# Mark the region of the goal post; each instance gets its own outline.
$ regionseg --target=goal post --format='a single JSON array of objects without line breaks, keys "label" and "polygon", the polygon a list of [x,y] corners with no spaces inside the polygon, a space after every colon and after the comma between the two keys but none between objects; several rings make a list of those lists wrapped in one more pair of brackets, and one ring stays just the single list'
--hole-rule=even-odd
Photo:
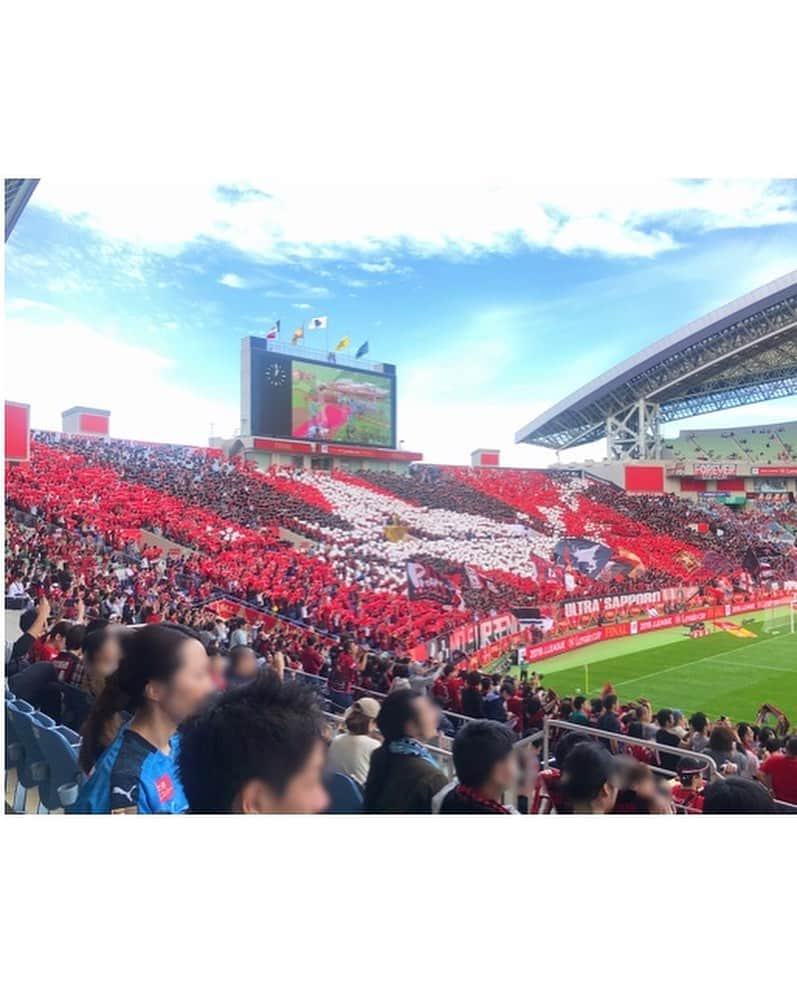
[{"label": "goal post", "polygon": [[787,633],[794,634],[797,629],[797,594],[793,594],[788,605],[772,606],[766,607],[763,625],[763,632],[768,634]]}]

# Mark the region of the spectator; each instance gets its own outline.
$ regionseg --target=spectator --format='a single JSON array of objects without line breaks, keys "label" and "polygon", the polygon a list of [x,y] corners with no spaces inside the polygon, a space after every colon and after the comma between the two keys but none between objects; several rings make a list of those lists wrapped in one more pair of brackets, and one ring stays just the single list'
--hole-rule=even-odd
[{"label": "spectator", "polygon": [[359,786],[364,787],[368,774],[372,754],[379,746],[379,742],[374,736],[376,729],[376,721],[380,712],[380,704],[373,698],[363,697],[353,703],[345,715],[346,733],[337,735],[332,741],[328,749],[327,768],[332,772],[339,772],[352,778]]},{"label": "spectator", "polygon": [[586,698],[580,695],[574,698],[572,703],[573,709],[569,717],[569,722],[583,726],[589,726],[589,718],[584,709]]},{"label": "spectator", "polygon": [[323,658],[316,646],[316,637],[310,636],[307,640],[306,644],[299,657],[304,672],[315,676],[319,675],[324,662]]},{"label": "spectator", "polygon": [[329,801],[321,780],[325,754],[322,739],[323,721],[312,689],[290,679],[284,683],[272,672],[267,669],[250,682],[221,694],[187,722],[180,732],[179,772],[191,813],[211,814],[320,813]]},{"label": "spectator", "polygon": [[786,740],[783,752],[776,752],[770,755],[760,766],[760,776],[765,785],[772,790],[776,799],[791,804],[797,805],[797,735],[793,735]]},{"label": "spectator", "polygon": [[760,783],[753,780],[744,779],[739,776],[733,776],[723,779],[717,779],[706,788],[704,793],[703,814],[769,814],[777,812],[774,802],[764,786]]},{"label": "spectator", "polygon": [[227,683],[230,687],[242,685],[254,679],[258,671],[257,658],[253,649],[246,645],[238,644],[230,651],[227,673]]},{"label": "spectator", "polygon": [[344,710],[352,705],[352,693],[358,671],[357,664],[352,654],[352,646],[350,642],[344,642],[336,658],[331,666],[328,682],[330,700],[339,708]]},{"label": "spectator", "polygon": [[507,814],[518,812],[502,803],[504,793],[517,784],[519,772],[514,750],[514,736],[509,728],[502,724],[491,720],[478,720],[464,724],[454,739],[452,751],[457,783],[444,795],[440,809],[441,814]]},{"label": "spectator", "polygon": [[[681,744],[681,738],[673,732],[675,721],[674,711],[668,708],[661,708],[656,715],[656,721],[658,725],[655,740],[658,744],[674,748],[679,748]],[[672,772],[676,772],[680,760],[679,756],[663,751],[658,753],[661,767]]]},{"label": "spectator", "polygon": [[759,767],[759,760],[755,750],[756,740],[756,733],[754,728],[749,724],[745,722],[741,722],[736,725],[737,748],[744,754],[745,764],[744,775],[748,778],[757,778]]},{"label": "spectator", "polygon": [[447,779],[424,744],[436,734],[437,714],[431,701],[422,694],[412,690],[402,690],[389,694],[382,706],[376,723],[385,741],[372,755],[369,774],[366,782],[364,810],[368,813],[430,813],[433,796],[446,785]]},{"label": "spectator", "polygon": [[743,752],[737,750],[735,735],[732,729],[724,724],[717,724],[711,732],[709,740],[709,747],[702,752],[713,759],[720,773],[726,775],[744,774],[746,766],[746,760]]},{"label": "spectator", "polygon": [[83,684],[85,677],[85,666],[82,659],[85,634],[86,628],[81,624],[70,624],[67,629],[64,640],[64,647],[53,661],[59,680],[64,683],[79,687]]},{"label": "spectator", "polygon": [[[70,813],[182,813],[187,806],[176,765],[177,727],[195,711],[212,691],[207,654],[201,643],[188,628],[167,624],[153,624],[136,630],[125,640],[122,657],[116,671],[108,677],[84,727],[80,759],[82,767],[91,773]],[[110,727],[118,725],[124,712],[132,714],[108,748],[102,750]]]},{"label": "spectator", "polygon": [[[96,628],[83,637],[80,683],[74,682],[56,687],[59,696],[58,715],[60,722],[79,732],[82,728],[105,685],[106,680],[115,672],[122,656],[122,639],[116,628],[107,626],[102,628]],[[106,746],[113,740],[111,736],[102,743]]]},{"label": "spectator", "polygon": [[589,742],[576,744],[568,753],[565,759],[561,775],[561,784],[564,795],[576,814],[605,814],[612,810],[615,804],[621,782],[616,759],[605,750]]},{"label": "spectator", "polygon": [[27,663],[31,652],[37,640],[43,636],[46,630],[50,611],[50,604],[46,597],[42,596],[36,608],[25,610],[20,616],[19,623],[21,634],[14,644],[6,669],[7,675],[14,675]]},{"label": "spectator", "polygon": [[707,769],[706,764],[694,755],[686,755],[679,759],[677,770],[678,774],[678,781],[672,787],[672,799],[679,807],[683,807],[687,813],[699,813],[703,810],[704,800],[704,787],[703,772]]},{"label": "spectator", "polygon": [[481,677],[478,672],[472,670],[467,673],[465,687],[461,692],[461,703],[463,715],[472,718],[483,718],[483,699],[480,688],[481,684]]},{"label": "spectator", "polygon": [[514,692],[513,687],[508,683],[502,683],[498,692],[493,686],[488,694],[484,697],[482,706],[485,719],[503,724],[507,724],[510,720],[507,708],[507,704],[512,697]]},{"label": "spectator", "polygon": [[[623,728],[618,715],[618,697],[614,694],[607,694],[602,701],[602,712],[597,721],[597,728],[603,731],[617,733],[622,733]],[[608,739],[603,739],[601,742],[602,746],[615,754],[618,750],[618,745],[616,740]]]},{"label": "spectator", "polygon": [[216,643],[208,645],[206,649],[209,661],[210,672],[211,678],[217,690],[222,691],[227,687],[227,681],[228,659]]},{"label": "spectator", "polygon": [[692,733],[689,739],[692,750],[696,752],[704,752],[709,746],[709,738],[710,728],[707,716],[702,712],[696,712],[690,717],[689,724]]}]

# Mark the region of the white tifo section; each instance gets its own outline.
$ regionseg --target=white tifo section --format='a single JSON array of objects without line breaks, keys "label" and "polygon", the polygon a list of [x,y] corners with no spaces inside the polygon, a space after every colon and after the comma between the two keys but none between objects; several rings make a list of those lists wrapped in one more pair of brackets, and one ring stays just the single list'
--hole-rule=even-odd
[{"label": "white tifo section", "polygon": [[[485,571],[498,569],[528,577],[535,575],[528,556],[532,553],[549,558],[557,539],[564,535],[560,507],[547,508],[543,511],[557,533],[552,538],[535,531],[520,514],[517,524],[498,523],[482,516],[436,508],[414,507],[396,496],[381,494],[320,472],[298,474],[294,477],[309,483],[325,495],[337,514],[352,524],[352,531],[321,528],[327,540],[318,551],[321,557],[335,564],[339,575],[349,581],[355,579],[378,588],[396,588],[405,582],[406,561],[420,554],[441,557],[457,563],[472,565]],[[400,542],[390,542],[384,536],[384,529],[395,516],[405,525],[425,532],[423,539],[409,535]],[[585,487],[581,479],[562,485],[562,499],[575,509],[574,498]]]}]

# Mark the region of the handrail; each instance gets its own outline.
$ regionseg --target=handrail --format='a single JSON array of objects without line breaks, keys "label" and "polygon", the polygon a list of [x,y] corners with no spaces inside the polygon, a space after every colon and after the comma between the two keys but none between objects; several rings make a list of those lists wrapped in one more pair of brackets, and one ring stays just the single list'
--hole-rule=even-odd
[{"label": "handrail", "polygon": [[[285,671],[285,675],[292,679],[297,677],[323,684],[325,688],[328,688],[328,678],[309,673],[286,666]],[[357,691],[362,695],[372,697],[376,699],[382,700],[386,699],[389,694],[379,692],[360,686],[354,685],[353,690]],[[456,722],[467,723],[477,719],[465,715],[440,709],[441,713],[446,716],[450,721],[452,719]]]},{"label": "handrail", "polygon": [[[710,773],[711,781],[724,778],[720,773],[713,759],[705,754],[632,737],[621,733],[605,731],[591,726],[578,724],[546,717],[543,723],[543,756],[542,767],[547,770],[550,765],[550,728],[558,728],[563,730],[580,732],[591,736],[639,747],[646,747],[652,750],[682,757],[688,754],[704,762]],[[674,771],[658,769],[654,766],[650,766],[652,771],[675,775]]]}]

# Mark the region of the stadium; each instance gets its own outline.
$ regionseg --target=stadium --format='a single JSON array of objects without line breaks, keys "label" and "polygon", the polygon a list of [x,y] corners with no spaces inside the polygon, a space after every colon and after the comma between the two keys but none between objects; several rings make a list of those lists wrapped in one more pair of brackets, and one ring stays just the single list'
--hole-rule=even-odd
[{"label": "stadium", "polygon": [[[797,393],[797,272],[792,272],[682,327],[596,378],[519,429],[514,440],[552,450],[549,469],[502,467],[500,447],[474,450],[469,466],[429,462],[397,441],[397,365],[266,337],[245,336],[240,344],[240,428],[201,447],[117,438],[111,410],[79,405],[63,410],[61,431],[37,429],[37,412],[24,393],[6,401],[6,811],[15,813],[200,812],[461,813],[666,813],[797,812],[797,632],[797,421],[743,427],[692,429],[665,438],[663,425]],[[6,238],[35,188],[35,181],[6,180]],[[566,461],[570,449],[606,440],[603,460]]]}]

